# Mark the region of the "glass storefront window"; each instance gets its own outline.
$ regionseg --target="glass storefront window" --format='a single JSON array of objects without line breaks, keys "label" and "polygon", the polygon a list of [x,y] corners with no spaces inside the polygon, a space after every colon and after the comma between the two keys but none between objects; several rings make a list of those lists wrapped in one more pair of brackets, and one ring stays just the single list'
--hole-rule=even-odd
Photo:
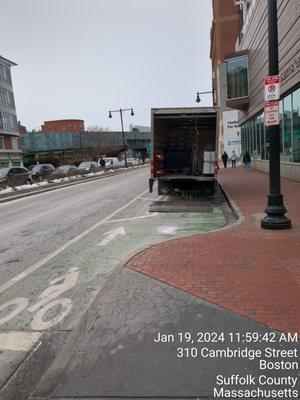
[{"label": "glass storefront window", "polygon": [[257,158],[261,159],[261,148],[260,131],[259,116],[257,116],[255,120],[256,139],[256,143],[257,143],[256,147],[257,153]]},{"label": "glass storefront window", "polygon": [[246,152],[247,150],[250,154],[250,145],[251,147],[250,140],[250,131],[249,127],[250,123],[248,121],[246,124],[246,135],[247,139]]},{"label": "glass storefront window", "polygon": [[232,99],[237,98],[244,97],[248,96],[248,56],[247,55],[238,57],[226,60],[227,77],[228,99]]},{"label": "glass storefront window", "polygon": [[292,148],[293,162],[300,162],[300,87],[298,90],[293,93],[293,133]]},{"label": "glass storefront window", "polygon": [[284,148],[283,141],[284,143],[283,136],[283,128],[284,124],[283,119],[283,101],[280,101],[279,104],[279,108],[280,126],[280,157],[281,161],[284,161],[284,157],[283,146]]},{"label": "glass storefront window", "polygon": [[291,94],[283,99],[283,147],[284,161],[288,162],[292,161],[291,135],[292,125],[292,107]]},{"label": "glass storefront window", "polygon": [[261,159],[266,159],[265,139],[265,135],[264,118],[264,113],[261,113],[258,118],[259,118],[260,132],[260,141],[261,155]]},{"label": "glass storefront window", "polygon": [[245,151],[245,129],[243,125],[241,128],[241,150],[243,154]]},{"label": "glass storefront window", "polygon": [[[293,162],[300,163],[300,88],[280,101],[280,141],[281,161],[286,162]],[[242,146],[243,152],[248,151],[254,158],[258,158],[264,160],[269,160],[269,147],[268,130],[264,125],[264,113],[262,113],[248,121],[242,126]]]}]

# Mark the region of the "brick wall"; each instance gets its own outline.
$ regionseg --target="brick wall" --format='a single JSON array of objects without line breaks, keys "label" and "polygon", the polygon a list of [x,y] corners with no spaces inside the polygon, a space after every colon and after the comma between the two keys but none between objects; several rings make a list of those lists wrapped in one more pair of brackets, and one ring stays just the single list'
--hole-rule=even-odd
[{"label": "brick wall", "polygon": [[42,128],[42,132],[84,132],[85,129],[83,120],[73,119],[69,119],[67,120],[63,120],[45,121],[41,128]]}]

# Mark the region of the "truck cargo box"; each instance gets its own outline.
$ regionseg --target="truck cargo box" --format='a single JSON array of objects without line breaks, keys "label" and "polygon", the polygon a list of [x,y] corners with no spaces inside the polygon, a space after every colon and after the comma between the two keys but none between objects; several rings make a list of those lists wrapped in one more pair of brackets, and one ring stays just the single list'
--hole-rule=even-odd
[{"label": "truck cargo box", "polygon": [[152,119],[151,123],[152,137],[151,177],[149,182],[151,191],[154,180],[158,180],[158,194],[172,194],[182,191],[190,191],[196,193],[203,193],[208,190],[212,194],[216,186],[216,176],[218,168],[217,163],[217,153],[218,147],[217,143],[218,109],[214,107],[197,107],[193,108],[160,108],[152,109]]}]

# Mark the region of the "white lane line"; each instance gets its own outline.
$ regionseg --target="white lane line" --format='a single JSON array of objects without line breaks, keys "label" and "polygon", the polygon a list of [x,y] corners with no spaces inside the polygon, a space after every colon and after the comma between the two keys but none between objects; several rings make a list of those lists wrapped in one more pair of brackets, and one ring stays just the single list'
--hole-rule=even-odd
[{"label": "white lane line", "polygon": [[0,286],[0,294],[2,293],[13,285],[27,276],[31,273],[39,268],[56,256],[73,244],[87,235],[105,222],[112,218],[120,212],[127,208],[127,207],[133,203],[141,196],[148,192],[148,188],[147,190],[143,192],[118,209],[102,219],[81,233],[59,247],[54,251],[19,274]]},{"label": "white lane line", "polygon": [[40,338],[42,334],[38,332],[0,332],[0,350],[26,351],[29,351],[33,346]]},{"label": "white lane line", "polygon": [[125,218],[121,219],[111,220],[104,222],[104,224],[108,224],[117,222],[121,222],[135,220],[150,218],[155,217],[160,213],[157,212],[153,212],[153,213],[145,215],[134,217]]}]

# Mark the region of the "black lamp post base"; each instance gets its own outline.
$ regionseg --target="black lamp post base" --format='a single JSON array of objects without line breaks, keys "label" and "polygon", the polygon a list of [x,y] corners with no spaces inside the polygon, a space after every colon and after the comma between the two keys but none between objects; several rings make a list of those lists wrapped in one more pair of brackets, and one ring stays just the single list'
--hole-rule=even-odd
[{"label": "black lamp post base", "polygon": [[291,224],[291,220],[285,216],[283,215],[268,215],[263,219],[261,221],[261,228],[266,229],[272,230],[276,230],[291,229],[292,225]]},{"label": "black lamp post base", "polygon": [[292,225],[291,224],[291,220],[284,215],[287,211],[283,203],[283,197],[280,193],[280,195],[268,195],[268,205],[265,210],[266,215],[261,221],[261,228],[265,229],[276,230],[291,229]]}]

